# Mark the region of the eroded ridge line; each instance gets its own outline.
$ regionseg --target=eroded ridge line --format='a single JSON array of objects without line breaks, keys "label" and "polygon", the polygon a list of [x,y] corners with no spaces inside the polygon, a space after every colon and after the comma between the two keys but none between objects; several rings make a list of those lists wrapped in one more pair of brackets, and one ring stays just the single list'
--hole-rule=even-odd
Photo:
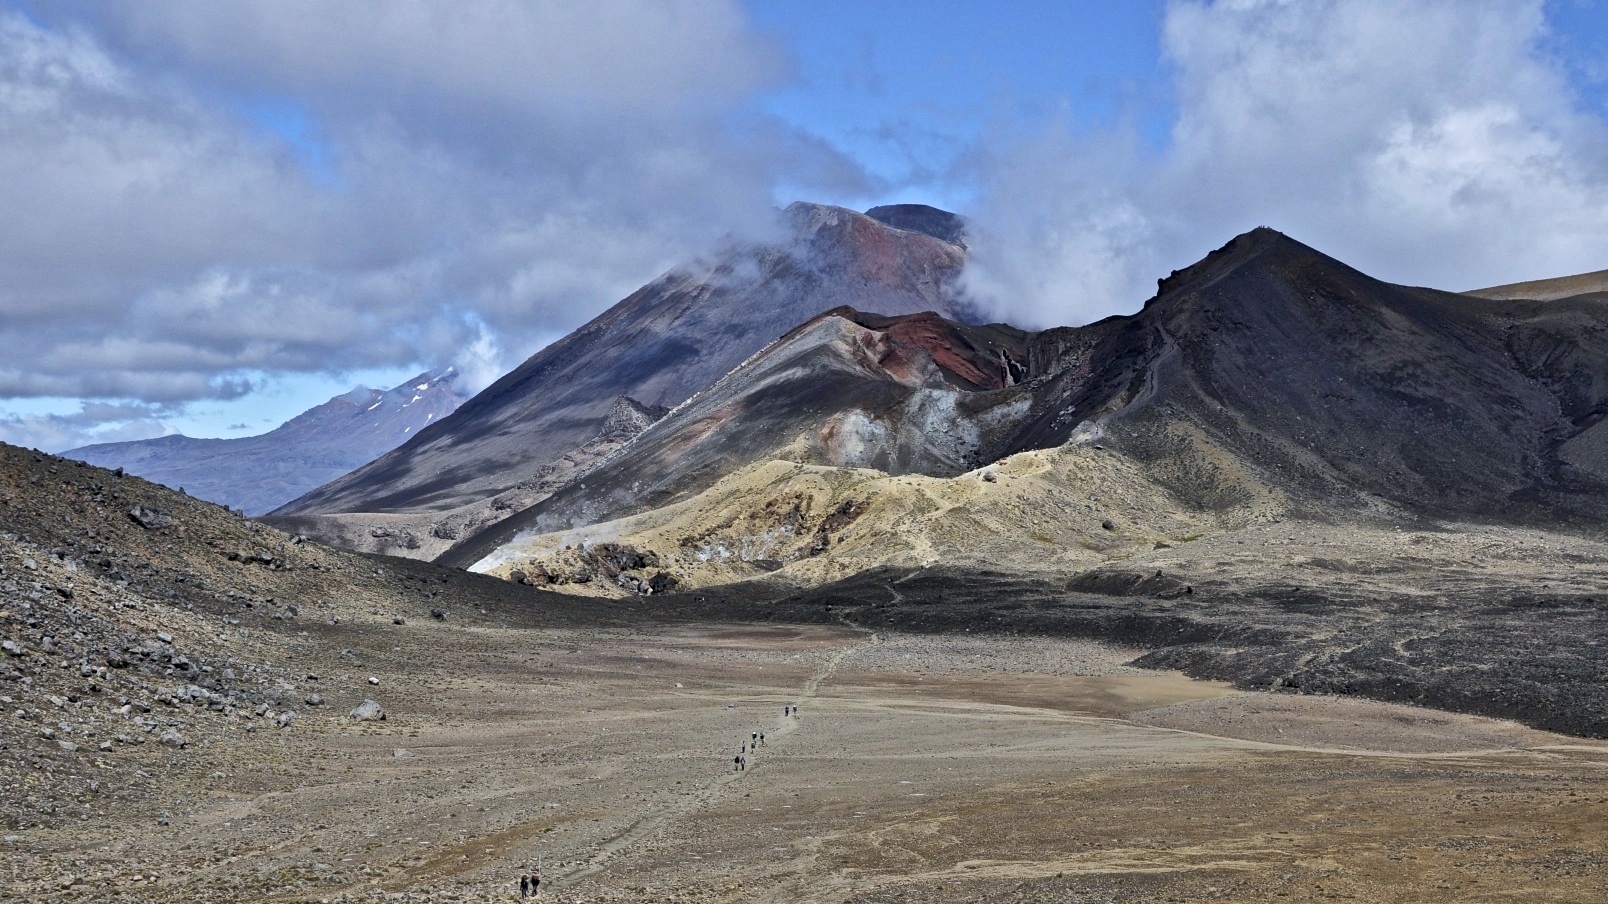
[{"label": "eroded ridge line", "polygon": [[[668,823],[694,813],[714,802],[727,785],[743,780],[750,772],[745,770],[724,773],[703,788],[641,817],[619,834],[603,842],[595,853],[586,863],[554,876],[555,882],[571,882],[597,873],[616,855],[655,834]],[[880,638],[876,632],[845,622],[851,627],[866,634],[864,642],[844,647],[834,652],[818,670],[804,683],[796,700],[813,700],[822,684],[833,675],[844,660],[854,653],[880,643]],[[793,718],[778,717],[777,728],[770,734],[778,738],[791,734],[798,729],[800,723]]]}]

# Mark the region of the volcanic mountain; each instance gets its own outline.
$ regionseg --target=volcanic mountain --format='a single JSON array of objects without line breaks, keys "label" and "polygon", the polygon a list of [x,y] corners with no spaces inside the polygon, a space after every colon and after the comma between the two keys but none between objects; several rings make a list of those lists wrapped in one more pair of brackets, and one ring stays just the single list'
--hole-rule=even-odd
[{"label": "volcanic mountain", "polygon": [[1051,633],[1117,639],[1149,650],[1138,662],[1256,687],[1368,696],[1493,715],[1594,737],[1608,734],[1608,696],[1595,689],[1604,665],[1594,645],[1608,626],[1603,541],[1608,515],[1608,304],[1592,294],[1549,301],[1489,299],[1382,283],[1269,229],[1255,229],[1167,279],[1138,314],[1040,333],[953,324],[932,316],[877,317],[842,309],[806,323],[667,416],[578,481],[505,524],[468,538],[439,561],[582,596],[647,596],[666,608],[750,606],[756,619],[833,621],[919,632]]},{"label": "volcanic mountain", "polygon": [[465,399],[455,384],[457,370],[450,368],[421,374],[387,391],[361,387],[334,397],[262,435],[231,439],[192,438],[178,434],[145,440],[90,445],[68,451],[64,455],[106,468],[117,468],[252,515],[261,514],[381,456],[433,422],[451,414]]},{"label": "volcanic mountain", "polygon": [[834,207],[800,203],[784,211],[785,239],[771,244],[735,244],[711,261],[672,270],[525,362],[455,412],[375,462],[273,511],[276,523],[352,546],[413,556],[437,555],[457,540],[530,505],[569,482],[667,409],[683,403],[800,322],[842,304],[894,315],[931,311],[962,320],[968,312],[950,285],[965,259],[959,218],[915,204],[876,208],[864,214]]},{"label": "volcanic mountain", "polygon": [[1033,335],[1005,327],[964,327],[931,315],[887,319],[839,310],[800,327],[676,410],[575,484],[502,525],[461,542],[442,562],[569,580],[597,572],[596,543],[629,548],[638,570],[608,566],[586,592],[627,592],[662,573],[658,586],[705,586],[763,574],[805,585],[873,566],[966,561],[1023,572],[1078,568],[1213,529],[1293,517],[1377,523],[1437,519],[1558,526],[1599,533],[1608,517],[1608,305],[1590,297],[1547,302],[1483,299],[1379,282],[1270,229],[1258,228],[1165,280],[1138,314]]}]

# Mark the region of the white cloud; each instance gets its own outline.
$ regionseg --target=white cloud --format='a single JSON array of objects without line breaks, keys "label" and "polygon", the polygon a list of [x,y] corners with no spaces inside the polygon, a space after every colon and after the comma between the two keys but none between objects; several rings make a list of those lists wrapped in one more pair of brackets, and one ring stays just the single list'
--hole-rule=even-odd
[{"label": "white cloud", "polygon": [[161,409],[140,405],[110,405],[98,403],[81,403],[77,411],[67,414],[35,413],[0,415],[0,428],[14,445],[51,451],[60,451],[93,443],[129,441],[172,434],[176,431],[163,420]]},{"label": "white cloud", "polygon": [[[755,33],[737,0],[604,0],[586,4],[367,0],[130,4],[65,0],[26,17],[0,11],[0,207],[0,322],[0,400],[50,396],[179,402],[230,397],[246,374],[344,373],[370,366],[438,366],[469,354],[477,371],[506,368],[727,232],[760,227],[772,214],[772,186],[783,171],[819,186],[858,185],[861,171],[830,148],[768,120],[744,116],[743,104],[780,74],[780,55]],[[0,440],[22,435],[0,421]]]},{"label": "white cloud", "polygon": [[1608,145],[1602,122],[1581,110],[1560,70],[1541,50],[1546,27],[1541,0],[1352,0],[1180,2],[1170,4],[1162,31],[1175,85],[1177,117],[1164,149],[1146,157],[1133,135],[1076,136],[1057,126],[992,147],[984,155],[984,200],[975,214],[977,255],[968,284],[1002,316],[1037,325],[1084,322],[1106,314],[1130,311],[1153,292],[1155,278],[1193,261],[1231,236],[1258,225],[1269,225],[1383,279],[1457,289],[1608,267],[1599,239],[1608,232]]}]

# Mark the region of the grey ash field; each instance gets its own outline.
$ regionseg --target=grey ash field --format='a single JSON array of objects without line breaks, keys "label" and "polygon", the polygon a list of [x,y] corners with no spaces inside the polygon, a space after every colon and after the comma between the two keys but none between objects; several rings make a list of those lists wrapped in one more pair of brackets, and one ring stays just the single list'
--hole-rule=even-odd
[{"label": "grey ash field", "polygon": [[[1072,635],[1119,637],[1127,621],[1067,616],[1061,629],[991,617],[1036,609],[1032,587],[995,587],[995,611],[965,621],[932,604],[935,578],[964,594],[986,595],[933,572],[865,573],[859,592],[830,588],[766,602],[730,593],[608,600],[568,597],[425,563],[333,551],[139,480],[46,455],[0,446],[0,629],[10,645],[1,668],[0,778],[6,797],[0,871],[17,900],[192,901],[508,901],[540,857],[547,901],[931,901],[1600,900],[1608,877],[1608,745],[1488,718],[1324,694],[1251,692],[1132,663],[1206,647],[1198,635],[1166,644],[1154,626],[1112,646]],[[1194,593],[1122,593],[1207,624],[1205,599],[1277,572],[1287,555],[1373,561],[1375,537],[1289,523],[1208,538],[1164,567]],[[1419,588],[1488,567],[1516,575],[1603,558],[1590,541],[1511,530],[1440,546],[1436,534],[1403,534],[1369,580]],[[1248,595],[1215,615],[1235,624],[1245,650],[1283,629],[1322,644],[1315,597],[1253,610]],[[731,770],[739,743],[760,730],[768,737],[744,773]],[[1061,602],[1091,612],[1106,585],[1092,580]],[[1400,670],[1422,682],[1446,663],[1403,655]],[[385,708],[385,721],[354,721],[347,714],[366,698]],[[1585,679],[1560,667],[1552,679],[1570,702]],[[1569,571],[1581,588],[1595,572]]]}]

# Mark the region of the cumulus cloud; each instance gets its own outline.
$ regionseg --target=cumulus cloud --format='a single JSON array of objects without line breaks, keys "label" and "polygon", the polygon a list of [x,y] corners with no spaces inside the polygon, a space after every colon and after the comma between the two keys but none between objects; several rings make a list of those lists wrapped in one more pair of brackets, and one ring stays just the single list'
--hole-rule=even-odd
[{"label": "cumulus cloud", "polygon": [[1546,21],[1541,0],[1308,0],[1179,0],[1167,7],[1162,44],[1173,82],[1177,115],[1164,146],[1153,152],[1132,132],[1084,135],[1054,124],[997,142],[981,153],[982,202],[974,213],[976,257],[968,285],[1001,316],[1035,325],[1085,322],[1106,314],[1130,311],[1153,292],[1155,280],[1250,227],[1269,225],[1384,279],[1456,290],[1603,268],[1601,237],[1608,229],[1608,142],[1603,122],[1583,110],[1557,65],[1545,55]]},{"label": "cumulus cloud", "polygon": [[14,445],[53,451],[62,451],[86,444],[144,439],[176,432],[164,419],[172,414],[160,407],[135,404],[112,404],[87,402],[81,404],[76,412],[65,414],[14,414],[0,415],[0,428]]},{"label": "cumulus cloud", "polygon": [[[730,231],[761,228],[771,215],[778,173],[827,190],[863,186],[860,168],[816,140],[744,111],[743,103],[778,77],[780,55],[754,32],[736,0],[625,0],[564,4],[288,0],[272,3],[175,2],[148,6],[69,0],[23,15],[0,11],[0,210],[0,320],[0,399],[54,396],[178,404],[250,393],[275,375],[465,362],[484,381]],[[25,437],[14,418],[0,422],[0,440]]]}]

